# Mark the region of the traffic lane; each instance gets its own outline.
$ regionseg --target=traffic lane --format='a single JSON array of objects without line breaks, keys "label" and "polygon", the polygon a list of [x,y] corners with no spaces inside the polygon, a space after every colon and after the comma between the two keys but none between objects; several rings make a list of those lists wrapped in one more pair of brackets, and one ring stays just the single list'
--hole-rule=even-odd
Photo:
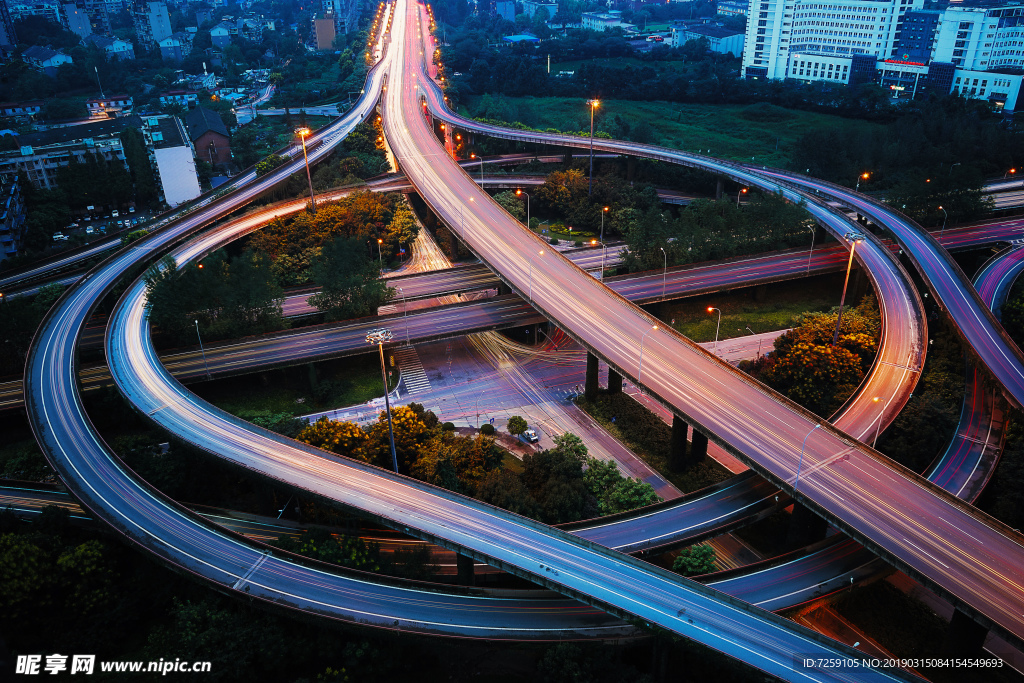
[{"label": "traffic lane", "polygon": [[[908,564],[927,569],[933,577],[936,577],[955,592],[959,591],[960,582],[951,579],[944,572],[941,563],[931,562],[929,551],[942,554],[955,553],[950,559],[961,565],[955,573],[960,573],[969,586],[972,582],[970,580],[976,572],[976,563],[971,558],[963,556],[958,549],[953,549],[942,544],[942,539],[918,539],[928,547],[924,549],[902,536],[898,537],[891,533],[891,526],[895,521],[904,533],[912,537],[920,535],[911,524],[907,524],[907,518],[888,519],[886,515],[872,520],[873,515],[865,515],[862,510],[858,510],[862,519],[870,519],[876,528],[871,530],[865,539],[881,544],[883,548],[887,545],[899,547],[896,551],[897,556],[909,558]],[[957,508],[948,501],[940,501],[931,492],[921,489],[913,492],[916,498],[922,496],[926,499],[918,503],[939,513],[935,517],[950,515],[957,518],[958,526],[962,524],[975,529],[984,534],[999,536],[1002,538],[992,540],[993,544],[999,545],[1012,553],[1020,553],[1020,546],[998,533],[994,534],[990,529],[984,532],[976,528],[974,520],[961,509]],[[982,595],[972,595],[971,601],[985,603],[993,599],[994,584],[1006,576],[1013,575],[1007,571],[1011,568],[1004,564],[997,569],[990,567],[983,568],[988,575],[987,581],[988,587],[973,586],[981,591]],[[845,502],[817,489],[812,489],[819,501],[827,503],[833,510],[845,508]],[[1020,616],[1009,617],[1009,612],[993,606],[994,609],[999,609],[1012,623],[1011,628],[1020,633],[1022,629]],[[789,448],[799,452],[799,445],[793,446],[793,442],[799,443],[795,433],[789,436]],[[808,432],[813,425],[806,422],[796,429],[804,431],[799,437]],[[639,337],[645,330],[634,329],[627,336]],[[870,468],[872,463],[858,462],[869,458],[858,458],[857,466]],[[789,469],[789,480],[795,479],[792,465]],[[757,406],[747,406],[756,413]],[[462,195],[469,196],[468,188]],[[636,367],[635,358],[630,366]],[[977,557],[983,557],[984,553],[977,553]],[[713,424],[716,422],[712,419],[706,423]],[[873,474],[868,476],[877,479],[878,477]],[[889,476],[885,473],[878,472],[883,476]],[[743,443],[741,438],[735,443]],[[833,447],[840,445],[832,443]],[[546,277],[551,273],[544,273]],[[781,463],[772,463],[776,466]],[[769,428],[766,432],[771,433]]]}]

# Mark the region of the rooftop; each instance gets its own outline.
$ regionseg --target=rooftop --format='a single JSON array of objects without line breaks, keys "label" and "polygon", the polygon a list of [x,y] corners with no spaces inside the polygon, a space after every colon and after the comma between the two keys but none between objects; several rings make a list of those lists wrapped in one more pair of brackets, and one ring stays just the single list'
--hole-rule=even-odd
[{"label": "rooftop", "polygon": [[217,112],[207,108],[199,106],[189,112],[185,118],[185,124],[187,128],[189,137],[194,141],[207,132],[210,131],[229,137],[228,130]]}]

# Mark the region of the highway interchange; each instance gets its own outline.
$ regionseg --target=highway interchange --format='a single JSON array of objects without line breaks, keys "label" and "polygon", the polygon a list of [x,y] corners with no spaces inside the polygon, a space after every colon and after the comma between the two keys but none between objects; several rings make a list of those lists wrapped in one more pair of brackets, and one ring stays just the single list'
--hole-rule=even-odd
[{"label": "highway interchange", "polygon": [[[192,436],[211,440],[203,446],[224,456],[231,456],[253,468],[266,467],[268,476],[287,479],[291,483],[372,512],[396,526],[407,526],[411,531],[497,563],[524,574],[556,589],[594,602],[614,612],[621,610],[674,628],[685,634],[702,639],[725,651],[735,653],[737,640],[750,632],[741,622],[752,618],[764,629],[786,631],[785,624],[773,621],[772,617],[738,607],[739,612],[729,612],[736,606],[712,593],[705,593],[684,581],[652,572],[643,599],[620,595],[640,578],[622,584],[620,576],[611,577],[603,567],[616,566],[616,572],[630,575],[639,571],[642,576],[648,568],[604,551],[574,542],[559,535],[484,508],[478,504],[461,500],[453,501],[451,496],[438,497],[429,487],[348,463],[340,463],[349,476],[357,470],[363,487],[353,492],[353,483],[334,480],[334,474],[324,471],[323,456],[251,429],[216,413],[187,394],[166,372],[152,376],[138,376],[129,371],[119,376],[121,368],[136,369],[145,365],[156,368],[160,365],[154,354],[143,363],[129,357],[147,347],[145,343],[129,348],[123,341],[130,338],[132,342],[148,339],[148,330],[143,316],[131,317],[124,327],[113,325],[108,333],[108,349],[112,367],[121,387],[141,406],[155,396],[159,403],[149,403],[147,413],[152,412],[158,421],[168,415],[174,430],[184,434],[194,430],[197,423],[209,428],[206,434]],[[438,156],[432,149],[438,146],[419,114],[419,103],[412,88],[402,87],[404,76],[416,73],[415,57],[402,40],[388,50],[390,93],[386,93],[385,120],[392,147],[401,151],[398,156],[417,188],[450,224],[460,229],[471,247],[523,294],[531,290],[534,304],[575,336],[597,341],[591,347],[601,344],[600,354],[630,376],[636,363],[635,342],[655,324],[585,274],[549,252],[549,258],[529,261],[534,255],[517,248],[530,244],[529,237],[516,244],[504,241],[484,226],[484,222],[507,231],[522,229],[494,207],[458,169],[442,163],[443,155],[432,164],[426,162],[427,155]],[[122,252],[95,269],[85,283],[74,288],[61,300],[41,332],[30,360],[29,395],[34,424],[52,459],[64,457],[58,468],[64,476],[83,488],[75,491],[88,491],[96,480],[83,475],[76,465],[82,461],[63,451],[59,444],[86,443],[94,446],[98,458],[92,461],[94,467],[104,468],[100,460],[109,460],[114,468],[105,470],[116,481],[116,464],[110,460],[82,414],[75,390],[73,367],[60,362],[61,357],[74,358],[68,351],[78,330],[84,324],[96,295],[104,290],[123,266],[139,255],[131,252],[147,249],[146,243],[141,243],[133,249]],[[661,367],[685,357],[695,370],[691,376],[700,377],[721,387],[743,385],[729,370],[722,370],[721,364],[674,335],[664,333],[650,338],[653,343],[645,358],[643,383],[690,418],[701,402],[701,396],[683,390]],[[763,442],[745,435],[743,429],[711,406],[703,405],[700,413],[706,421],[696,420],[719,438],[726,447],[757,464],[753,453],[745,453],[743,449],[766,450],[776,449],[787,457],[764,467],[775,478],[785,482],[792,476],[792,438],[781,435],[782,429]],[[861,475],[857,472],[846,472],[841,479],[830,470],[853,469],[850,465],[831,463],[834,467],[820,467],[815,463],[835,452],[836,443],[848,443],[850,460],[866,450],[827,426],[821,426],[808,444],[808,468],[805,472],[811,492],[801,487],[800,494],[815,496],[824,508],[833,502],[828,495],[821,497],[823,485],[817,479],[828,476],[836,483],[852,491],[847,484]],[[889,479],[898,490],[910,490],[932,509],[955,519],[993,542],[993,549],[999,540],[989,527],[938,496],[928,497],[929,489],[922,487],[917,491],[897,473],[894,478],[889,467],[867,452],[855,464]],[[603,319],[613,322],[611,331],[596,332],[587,328],[587,322],[566,308],[577,307],[578,311],[593,310],[593,305],[582,296],[571,302],[557,302],[560,287],[557,282],[575,282],[606,305],[591,320]],[[791,434],[818,424],[817,420],[760,389],[752,387],[762,405],[746,403],[743,409],[755,414],[767,405],[800,427],[786,426]],[[752,664],[773,672],[780,671],[779,652],[793,652],[781,641],[769,643],[771,651],[749,652],[747,658]],[[263,568],[274,565],[271,559],[248,556],[252,563],[247,565],[244,552],[235,548],[235,563],[247,572],[240,578],[227,572],[252,590],[256,568],[262,576]],[[704,629],[698,629],[683,618],[676,608],[674,617],[655,605],[680,605],[678,595],[671,599],[666,596],[681,591],[693,601],[689,615],[699,614],[698,623]],[[255,451],[248,450],[258,443],[267,453],[279,455],[287,450],[292,461],[287,468],[279,463],[255,463]],[[888,524],[898,529],[906,529],[905,520],[860,511],[859,522],[871,521],[876,526]],[[538,543],[549,546],[551,555],[560,559],[546,561],[540,572],[526,557],[536,557]],[[515,529],[523,540],[503,547],[494,538],[496,520],[501,520],[501,538],[506,540],[509,529]],[[122,510],[117,524],[125,533],[140,534],[137,521]],[[48,377],[49,388],[64,387],[53,392],[51,407],[46,399],[36,403],[46,387],[35,390],[32,382]],[[449,191],[476,203],[456,216],[455,205],[444,196]],[[943,545],[926,534],[914,538],[922,544],[935,543],[934,551],[947,552]],[[806,640],[810,635],[793,628],[796,635],[785,636],[799,639],[802,647],[812,647]],[[902,552],[920,562],[921,554],[908,551],[906,546],[896,542],[896,553]],[[407,24],[401,14],[392,34],[400,37]],[[785,424],[786,420],[769,417],[763,424],[768,427]],[[142,487],[137,487],[135,504],[141,505],[140,500],[147,497]],[[191,218],[177,228],[182,235],[192,227]],[[400,56],[411,58],[401,69],[393,67]],[[609,594],[607,580],[621,587],[621,591]],[[145,509],[154,519],[162,516],[157,507]],[[735,406],[741,404],[741,392],[729,395]],[[894,541],[891,535],[881,534],[879,545]],[[452,519],[449,511],[453,505],[464,513]],[[947,558],[958,561],[957,571],[972,558]],[[905,542],[927,556],[928,552],[904,537]],[[173,414],[188,415],[192,423],[176,420]],[[737,622],[722,621],[725,614],[736,614]],[[783,667],[779,675],[794,677],[793,670]],[[309,473],[315,469],[324,479],[311,479]],[[934,568],[929,562],[923,562],[922,574]],[[470,513],[479,521],[475,526],[467,523]],[[194,555],[188,569],[193,572],[198,558]],[[1014,631],[1016,624],[1004,620],[1002,624]],[[127,493],[127,485],[122,483],[114,488],[123,487],[119,493]],[[567,575],[565,566],[574,566],[572,576]],[[531,278],[523,277],[527,261]],[[124,310],[133,310],[123,300],[120,307]],[[402,126],[408,126],[408,137],[401,134]],[[224,440],[211,447],[211,442],[222,436]],[[211,558],[205,566],[213,570],[215,566]],[[101,492],[93,487],[92,493],[102,499]],[[816,640],[813,647],[829,647]],[[585,568],[595,578],[586,580]],[[104,283],[101,276],[106,270],[108,280]],[[368,496],[363,491],[373,491],[377,496]],[[911,535],[924,529],[909,529]],[[663,595],[656,592],[657,587],[667,592]],[[716,603],[718,608],[700,607]],[[181,254],[187,258],[202,254]],[[741,388],[750,392],[750,383]],[[921,341],[919,337],[916,341],[919,353]],[[118,334],[128,336],[116,341]],[[50,353],[37,352],[46,347]],[[941,584],[944,577],[940,577],[934,581]],[[1012,546],[1000,546],[1015,552]],[[519,554],[513,552],[513,545],[519,549]],[[911,354],[910,361],[920,361]],[[91,501],[102,508],[96,498]],[[580,580],[588,587],[582,590]],[[397,490],[407,495],[398,497]],[[286,477],[281,474],[290,467]],[[405,3],[398,3],[399,11]],[[990,609],[987,604],[979,609]]]}]

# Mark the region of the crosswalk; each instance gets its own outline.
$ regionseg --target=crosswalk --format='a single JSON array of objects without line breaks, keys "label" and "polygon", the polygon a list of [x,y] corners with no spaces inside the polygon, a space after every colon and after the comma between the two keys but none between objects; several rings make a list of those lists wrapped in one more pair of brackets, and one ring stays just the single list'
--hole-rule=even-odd
[{"label": "crosswalk", "polygon": [[393,355],[401,371],[403,383],[407,394],[412,395],[429,392],[432,388],[428,378],[425,373],[414,347],[401,347],[393,351]]}]

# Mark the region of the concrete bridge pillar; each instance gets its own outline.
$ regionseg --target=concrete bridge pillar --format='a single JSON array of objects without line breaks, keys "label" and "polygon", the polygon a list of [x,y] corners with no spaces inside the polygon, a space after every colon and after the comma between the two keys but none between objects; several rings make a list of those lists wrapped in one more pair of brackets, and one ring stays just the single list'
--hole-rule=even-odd
[{"label": "concrete bridge pillar", "polygon": [[702,461],[707,457],[708,437],[694,428],[692,433],[691,446],[689,461],[694,464]]},{"label": "concrete bridge pillar", "polygon": [[471,558],[457,553],[457,564],[458,582],[460,585],[475,586],[475,561]]},{"label": "concrete bridge pillar", "polygon": [[976,622],[969,616],[956,608],[947,630],[942,651],[948,656],[960,658],[979,658],[983,656],[983,646],[988,633],[987,629]]},{"label": "concrete bridge pillar", "polygon": [[829,525],[824,519],[800,503],[795,503],[792,511],[787,541],[790,547],[800,547],[811,544],[824,539]]},{"label": "concrete bridge pillar", "polygon": [[608,368],[608,393],[611,394],[621,393],[623,377],[610,367]]},{"label": "concrete bridge pillar", "polygon": [[687,460],[687,438],[689,427],[687,423],[677,415],[673,415],[672,429],[670,443],[669,468],[673,471],[681,471],[686,468]]},{"label": "concrete bridge pillar", "polygon": [[716,183],[715,199],[718,200],[722,199],[723,194],[724,190],[724,184],[723,179],[719,178]]},{"label": "concrete bridge pillar", "polygon": [[512,293],[511,287],[503,282],[499,282],[497,289],[498,296],[510,294]]},{"label": "concrete bridge pillar", "polygon": [[598,389],[598,374],[599,366],[598,359],[593,353],[587,352],[587,361],[585,381],[584,396],[587,401],[591,402],[595,399]]}]

